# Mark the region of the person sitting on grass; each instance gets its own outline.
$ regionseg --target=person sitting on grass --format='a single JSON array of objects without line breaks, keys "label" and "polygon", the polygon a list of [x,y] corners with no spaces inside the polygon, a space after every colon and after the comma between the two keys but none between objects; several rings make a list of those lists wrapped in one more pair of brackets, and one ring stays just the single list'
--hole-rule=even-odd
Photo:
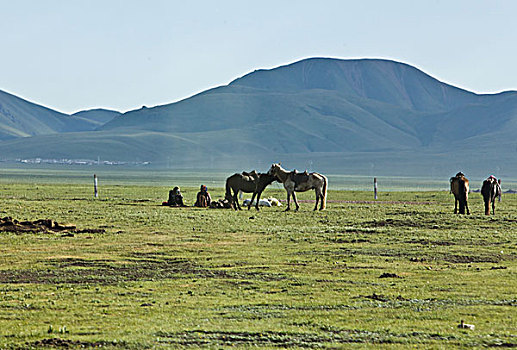
[{"label": "person sitting on grass", "polygon": [[207,188],[205,185],[201,185],[200,190],[197,194],[197,199],[194,205],[197,207],[209,207],[211,202],[211,198],[209,192],[208,194]]},{"label": "person sitting on grass", "polygon": [[184,202],[183,201],[183,196],[181,193],[180,189],[177,185],[176,187],[169,191],[169,197],[167,203],[167,205],[172,206],[181,206],[181,207],[185,206]]}]

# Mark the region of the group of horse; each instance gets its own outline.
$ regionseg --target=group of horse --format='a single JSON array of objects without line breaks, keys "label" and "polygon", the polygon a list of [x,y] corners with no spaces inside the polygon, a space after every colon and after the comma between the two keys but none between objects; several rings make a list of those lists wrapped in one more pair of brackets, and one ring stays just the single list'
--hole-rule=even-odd
[{"label": "group of horse", "polygon": [[328,182],[327,177],[319,173],[313,172],[309,173],[306,171],[302,173],[295,171],[288,171],[282,168],[280,163],[274,163],[267,173],[259,173],[255,171],[250,172],[236,173],[226,179],[225,190],[226,188],[225,199],[230,202],[232,207],[236,210],[241,208],[238,201],[238,192],[252,193],[252,198],[248,205],[248,210],[256,198],[256,209],[259,210],[259,206],[260,196],[267,186],[276,181],[282,183],[287,192],[287,206],[286,211],[290,210],[290,198],[292,197],[298,212],[299,206],[295,192],[303,192],[314,189],[316,197],[316,202],[314,210],[318,210],[318,204],[320,204],[319,210],[326,209],[326,203]]},{"label": "group of horse", "polygon": [[[454,194],[455,200],[455,204],[454,213],[465,214],[469,215],[470,213],[468,205],[469,181],[462,172],[458,172],[455,176],[450,178],[450,191]],[[492,214],[495,214],[495,201],[502,193],[499,181],[493,176],[489,176],[485,181],[484,179],[481,189],[481,194],[483,197],[485,209],[485,215],[490,215],[490,206],[492,206]],[[459,205],[459,211],[458,208],[458,203]]]},{"label": "group of horse", "polygon": [[[267,186],[276,181],[282,183],[287,193],[287,206],[286,211],[290,210],[290,200],[292,197],[298,212],[299,206],[296,196],[296,192],[303,192],[314,189],[316,198],[315,205],[313,210],[317,210],[320,204],[319,210],[324,210],[326,207],[328,180],[326,176],[316,172],[309,173],[306,171],[302,173],[295,171],[288,171],[282,168],[280,163],[273,163],[267,173],[259,173],[255,171],[249,172],[235,173],[226,179],[225,194],[225,199],[229,201],[232,208],[241,210],[238,199],[239,190],[246,193],[252,193],[252,197],[248,205],[248,211],[255,199],[255,208],[259,211],[259,206],[260,196]],[[462,172],[458,172],[455,176],[450,178],[450,191],[454,194],[455,200],[455,204],[454,213],[465,214],[470,214],[468,206],[469,181]],[[495,214],[495,201],[501,194],[501,189],[500,184],[494,176],[490,176],[482,183],[481,192],[485,205],[485,215],[490,215],[490,206],[492,206],[492,214]]]}]

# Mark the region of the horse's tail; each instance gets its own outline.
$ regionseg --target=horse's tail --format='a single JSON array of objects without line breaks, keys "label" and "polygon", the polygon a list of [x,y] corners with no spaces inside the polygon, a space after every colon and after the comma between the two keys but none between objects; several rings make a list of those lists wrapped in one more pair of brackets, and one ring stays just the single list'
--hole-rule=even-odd
[{"label": "horse's tail", "polygon": [[322,207],[320,208],[325,209],[326,207],[327,195],[327,191],[328,181],[326,176],[322,175],[321,175],[323,179],[324,182],[322,192],[323,197],[322,200]]},{"label": "horse's tail", "polygon": [[502,194],[502,190],[501,187],[497,181],[495,184],[495,195],[496,199],[498,197]]}]

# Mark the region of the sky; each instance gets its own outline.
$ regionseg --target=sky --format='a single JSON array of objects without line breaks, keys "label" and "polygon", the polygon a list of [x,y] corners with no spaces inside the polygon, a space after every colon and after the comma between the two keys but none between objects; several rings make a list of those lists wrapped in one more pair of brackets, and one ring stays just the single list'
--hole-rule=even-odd
[{"label": "sky", "polygon": [[150,0],[0,0],[0,89],[25,99],[65,113],[95,108],[105,108],[124,112],[130,110],[175,102],[210,88],[227,84],[237,78],[257,69],[269,69],[310,57],[357,58],[383,58],[410,64],[444,82],[478,93],[492,93],[517,89],[517,1],[511,0],[354,0],[265,0],[257,1],[235,0],[202,1]]}]

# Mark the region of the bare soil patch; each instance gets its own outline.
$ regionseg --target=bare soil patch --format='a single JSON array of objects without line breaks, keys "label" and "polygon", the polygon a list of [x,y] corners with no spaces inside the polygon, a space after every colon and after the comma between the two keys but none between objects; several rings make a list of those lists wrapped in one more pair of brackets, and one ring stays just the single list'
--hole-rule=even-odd
[{"label": "bare soil patch", "polygon": [[422,223],[421,221],[416,221],[402,220],[396,219],[388,218],[384,220],[376,220],[368,222],[365,222],[365,225],[371,227],[405,227],[426,227],[426,223]]},{"label": "bare soil patch", "polygon": [[57,338],[48,338],[39,340],[32,342],[28,342],[23,346],[19,349],[46,348],[92,348],[115,347],[120,347],[124,348],[128,345],[124,342],[120,342],[112,341],[114,342],[104,341],[90,342]]},{"label": "bare soil patch", "polygon": [[232,332],[195,330],[195,331],[178,332],[172,333],[160,332],[157,334],[164,342],[181,346],[215,346],[267,347],[284,348],[289,348],[293,347],[304,348],[323,348],[326,344],[330,343],[334,344],[339,343],[398,343],[398,341],[380,334],[371,332],[356,330],[328,331],[323,334],[309,333],[279,332]]},{"label": "bare soil patch", "polygon": [[0,232],[10,232],[19,234],[28,233],[53,233],[60,232],[83,233],[105,233],[105,229],[78,229],[74,224],[65,224],[49,219],[41,219],[33,221],[21,221],[14,219],[11,217],[0,218]]},{"label": "bare soil patch", "polygon": [[195,276],[201,278],[208,278],[242,280],[277,281],[287,279],[284,275],[258,271],[243,270],[239,269],[231,270],[208,267],[200,265],[195,262],[185,259],[166,258],[159,260],[150,259],[134,260],[119,262],[107,260],[92,260],[68,258],[64,259],[56,259],[44,262],[50,265],[48,269],[0,270],[0,283],[58,283],[81,284],[116,284],[130,281],[185,278],[185,276]]},{"label": "bare soil patch", "polygon": [[394,273],[383,273],[378,277],[381,278],[401,278],[401,277]]}]

